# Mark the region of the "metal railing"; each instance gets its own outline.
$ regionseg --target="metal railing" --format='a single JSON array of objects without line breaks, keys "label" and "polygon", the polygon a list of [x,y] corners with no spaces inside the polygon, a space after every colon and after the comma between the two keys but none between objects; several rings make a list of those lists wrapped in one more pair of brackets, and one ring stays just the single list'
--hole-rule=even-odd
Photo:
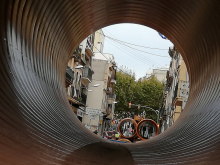
[{"label": "metal railing", "polygon": [[116,94],[109,94],[108,98],[111,98],[116,100]]},{"label": "metal railing", "polygon": [[87,95],[83,93],[81,93],[81,103],[85,104],[86,106],[87,96]]},{"label": "metal railing", "polygon": [[69,81],[70,84],[72,84],[74,79],[74,73],[70,67],[67,67],[66,70],[66,80]]},{"label": "metal railing", "polygon": [[89,67],[85,67],[83,70],[82,78],[83,76],[83,78],[87,78],[91,81],[92,80],[92,76],[93,72]]},{"label": "metal railing", "polygon": [[81,55],[82,49],[79,47],[77,47],[73,54],[73,56],[72,56],[75,60],[76,61],[80,61],[81,59]]},{"label": "metal railing", "polygon": [[92,42],[92,38],[90,37],[87,38],[87,43],[86,47],[92,50],[93,45]]},{"label": "metal railing", "polygon": [[81,60],[84,64],[85,66],[86,64],[86,59],[85,54],[82,54],[81,59]]}]

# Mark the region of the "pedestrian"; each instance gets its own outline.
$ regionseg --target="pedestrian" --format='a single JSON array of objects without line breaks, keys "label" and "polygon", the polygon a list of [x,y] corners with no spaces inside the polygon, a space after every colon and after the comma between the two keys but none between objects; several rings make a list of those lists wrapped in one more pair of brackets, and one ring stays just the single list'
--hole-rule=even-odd
[{"label": "pedestrian", "polygon": [[119,139],[119,135],[118,131],[115,135],[115,139],[118,140]]}]

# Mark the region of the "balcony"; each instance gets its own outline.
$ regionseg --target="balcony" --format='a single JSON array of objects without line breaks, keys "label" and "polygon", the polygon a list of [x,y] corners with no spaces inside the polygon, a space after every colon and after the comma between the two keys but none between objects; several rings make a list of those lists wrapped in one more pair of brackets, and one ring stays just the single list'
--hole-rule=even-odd
[{"label": "balcony", "polygon": [[72,58],[74,58],[75,62],[80,62],[81,60],[81,55],[82,49],[79,47],[78,46],[76,50],[75,50],[73,55]]},{"label": "balcony", "polygon": [[67,67],[66,70],[66,78],[65,76],[66,87],[67,87],[73,83],[74,77],[74,73],[70,67]]},{"label": "balcony", "polygon": [[109,94],[108,97],[108,104],[113,104],[115,102],[116,98],[116,94]]},{"label": "balcony", "polygon": [[114,84],[116,84],[116,80],[115,79],[111,79],[111,83]]},{"label": "balcony", "polygon": [[111,113],[112,111],[112,104],[107,104],[106,108],[106,112],[105,112],[107,115]]},{"label": "balcony", "polygon": [[86,49],[85,50],[88,57],[92,57],[93,55],[93,45],[91,39],[88,38],[87,40]]},{"label": "balcony", "polygon": [[88,37],[87,39],[87,43],[86,47],[90,48],[91,50],[93,46],[93,42],[91,37]]},{"label": "balcony", "polygon": [[87,97],[86,95],[86,97],[83,95],[82,94],[80,98],[79,92],[80,91],[76,89],[76,91],[73,86],[72,86],[70,90],[68,90],[68,100],[72,103],[70,104],[77,106],[75,105],[80,106],[85,106],[86,101]]},{"label": "balcony", "polygon": [[181,97],[176,97],[174,101],[174,105],[177,106],[182,106],[183,98]]},{"label": "balcony", "polygon": [[116,101],[116,94],[110,94],[108,98],[111,99],[115,99]]},{"label": "balcony", "polygon": [[82,54],[81,58],[81,62],[84,67],[86,64],[86,57],[85,56],[87,55],[83,54]]},{"label": "balcony", "polygon": [[168,87],[170,87],[173,81],[174,75],[173,71],[167,71],[167,76],[166,74],[167,82]]},{"label": "balcony", "polygon": [[167,71],[166,79],[167,77],[167,79],[175,77],[174,76],[174,71],[172,70],[168,70],[170,71]]},{"label": "balcony", "polygon": [[82,79],[82,83],[86,85],[86,84],[91,83],[92,79],[93,70],[92,72],[91,68],[87,67],[86,66],[83,70]]},{"label": "balcony", "polygon": [[111,82],[112,84],[116,84],[116,73],[114,71],[111,76]]},{"label": "balcony", "polygon": [[86,105],[87,97],[87,95],[83,93],[81,93],[81,100],[82,98],[81,103],[85,105]]},{"label": "balcony", "polygon": [[113,108],[112,104],[108,104],[106,108],[106,110],[105,114],[107,119],[113,119],[114,112],[114,108]]},{"label": "balcony", "polygon": [[79,93],[77,89],[76,89],[72,86],[71,86],[68,91],[68,94],[70,97],[75,99],[78,98],[79,94],[77,93]]},{"label": "balcony", "polygon": [[169,51],[168,52],[171,58],[173,57],[174,53],[174,48],[173,47],[169,47]]},{"label": "balcony", "polygon": [[93,53],[92,48],[88,47],[86,47],[85,51],[87,55],[87,56],[91,58],[93,55]]},{"label": "balcony", "polygon": [[107,89],[105,89],[107,95],[108,94],[112,94],[112,87],[107,87]]}]

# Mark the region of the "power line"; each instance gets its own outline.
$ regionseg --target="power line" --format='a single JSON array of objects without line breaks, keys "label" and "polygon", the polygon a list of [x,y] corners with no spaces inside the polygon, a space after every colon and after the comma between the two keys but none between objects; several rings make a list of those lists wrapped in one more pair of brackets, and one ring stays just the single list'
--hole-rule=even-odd
[{"label": "power line", "polygon": [[100,52],[98,48],[94,46],[94,45],[93,43],[93,47],[95,47],[98,52],[102,54],[100,55],[102,55],[108,60],[113,61],[111,60],[105,56],[105,55]]},{"label": "power line", "polygon": [[[142,56],[144,57],[140,57],[140,55],[143,55],[132,50],[136,49],[131,47],[129,48],[133,49],[130,51],[133,51],[131,54],[132,57],[135,53],[136,54],[135,58],[137,61],[137,56],[139,56],[139,60],[140,58],[141,62],[147,64],[141,60],[143,60],[143,59],[147,61],[145,62],[152,61],[152,63],[159,65],[157,66],[162,66],[162,65],[158,63],[153,60],[148,58],[144,55]],[[114,35],[109,32],[105,29],[106,32],[115,37]],[[121,48],[121,45],[119,49],[119,47],[115,45],[113,46],[117,47],[117,48],[122,51],[120,48]],[[130,52],[128,49],[124,48],[125,50]],[[140,49],[141,52],[147,53],[149,52],[141,51]],[[170,57],[164,56],[162,57],[166,57],[168,58]],[[128,47],[130,46],[126,45],[124,46],[128,46]],[[112,41],[114,44],[115,42]],[[111,44],[113,45],[112,42]],[[108,40],[110,41],[112,40]],[[124,45],[123,43],[122,45]],[[149,66],[149,63],[148,64]]]},{"label": "power line", "polygon": [[119,42],[115,41],[116,42],[123,45],[135,50],[138,51],[152,55],[156,56],[161,57],[169,58],[169,56],[164,56],[156,54],[155,54],[141,50],[134,48],[125,44],[123,44]]},{"label": "power line", "polygon": [[140,47],[141,47],[149,49],[159,50],[163,50],[164,52],[164,50],[168,51],[168,49],[164,49],[158,48],[149,47],[141,45],[139,45],[127,42],[120,40],[117,39],[106,35],[101,33],[97,32],[98,33],[104,36],[105,36],[105,37],[117,42],[122,43],[123,43],[135,46]]},{"label": "power line", "polygon": [[[134,59],[139,61],[147,65],[148,65],[152,66],[150,65],[155,64],[159,66],[163,66],[162,65],[146,57],[147,56],[140,57],[141,54],[137,54],[135,51],[135,53],[131,51],[133,50],[129,50],[125,48],[124,48],[125,50],[120,49],[124,47],[121,47],[120,48],[112,43],[111,42],[112,45],[119,49],[119,50],[124,52],[127,54],[130,54],[130,57],[134,58]],[[148,62],[150,61],[153,63]],[[126,52],[124,51],[128,51]]]},{"label": "power line", "polygon": [[[101,52],[100,52],[98,48],[93,45],[93,48],[94,46],[96,50],[108,60],[110,60],[110,62],[114,62],[112,60],[108,58]],[[125,72],[126,71],[121,70],[119,70],[125,74],[129,74]]]},{"label": "power line", "polygon": [[[115,42],[111,41],[113,40],[108,40],[114,43],[113,45],[111,42],[112,45],[116,47],[121,51],[123,51],[127,54],[130,54],[132,57],[133,58],[136,60],[137,60],[147,65],[150,65],[155,64],[159,66],[163,66],[162,65],[146,57],[147,56],[140,57],[141,54],[134,51],[133,49],[129,51],[129,49],[124,48],[124,49],[128,52],[125,52],[124,50],[120,49],[124,47],[119,46],[121,47],[119,49],[119,47],[115,45]],[[94,46],[96,50],[108,60],[111,60],[107,58],[104,54],[99,51],[99,49]],[[95,32],[100,34],[102,35],[104,35],[98,32]],[[152,63],[148,62],[151,61],[152,61]],[[133,50],[134,52],[134,53],[132,52]],[[124,71],[123,73],[125,73]],[[111,61],[112,63],[112,60]]]},{"label": "power line", "polygon": [[[125,41],[116,40],[118,39],[113,39],[114,38],[105,35],[101,33],[97,32],[98,33],[108,38],[109,39],[109,38],[113,38],[111,39],[110,40],[112,40],[118,43],[128,47],[131,49],[133,49],[140,52],[148,54],[155,56],[169,58],[169,56],[164,56],[156,54],[155,54],[148,52],[138,49],[135,48],[130,46],[120,42],[124,42]],[[157,49],[158,51],[159,48],[151,48],[156,50]],[[166,50],[168,50],[167,48]]]},{"label": "power line", "polygon": [[134,44],[119,40],[115,38],[110,37],[105,35],[106,38],[107,36],[107,38],[120,43],[121,44],[126,44],[135,46],[149,49],[158,50],[163,50],[164,52],[164,50],[168,51],[168,49],[164,49],[158,48],[148,47],[140,45],[138,45]]}]

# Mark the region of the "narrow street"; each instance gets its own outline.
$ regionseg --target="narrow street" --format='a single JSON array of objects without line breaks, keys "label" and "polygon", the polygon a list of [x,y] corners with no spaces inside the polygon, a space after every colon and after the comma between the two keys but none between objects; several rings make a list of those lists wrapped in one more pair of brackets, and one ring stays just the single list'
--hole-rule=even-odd
[{"label": "narrow street", "polygon": [[[0,165],[125,165],[168,165],[172,164],[197,165],[203,164],[212,165],[220,165],[220,124],[219,120],[220,112],[220,76],[219,72],[220,60],[220,23],[219,19],[220,7],[218,0],[206,1],[186,0],[182,1],[120,0],[115,1],[105,0],[13,0],[0,0],[0,7],[0,63],[0,92]],[[147,51],[140,50],[138,54],[131,51],[123,58],[131,69],[139,69],[138,65],[132,65],[137,57],[139,62],[146,65],[144,77],[140,75],[136,78],[134,72],[117,65],[118,57],[110,52],[103,52],[104,37],[109,37],[119,44],[148,47],[149,43],[145,45],[121,40],[104,33],[107,26],[119,24],[120,23],[131,23],[146,26],[155,30],[160,40],[168,40],[174,44],[167,47],[166,56],[170,59],[168,66],[165,70],[160,67],[151,68],[151,73],[146,72],[150,67],[152,60],[138,55]],[[162,62],[155,57],[156,64]],[[152,56],[162,55],[150,52]],[[160,73],[164,79],[160,83]],[[126,86],[122,84],[126,81]],[[129,59],[132,55],[133,60]]]}]

